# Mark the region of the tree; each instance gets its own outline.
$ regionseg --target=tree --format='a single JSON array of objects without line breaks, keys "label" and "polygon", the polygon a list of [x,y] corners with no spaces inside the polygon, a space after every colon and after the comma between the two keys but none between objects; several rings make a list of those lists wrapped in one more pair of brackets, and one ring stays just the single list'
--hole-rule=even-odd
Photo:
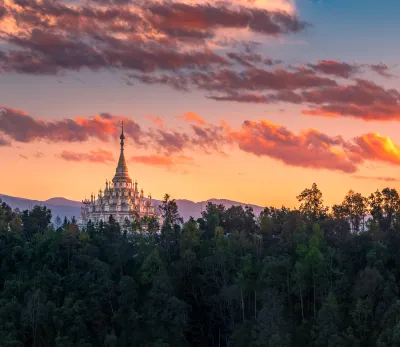
[{"label": "tree", "polygon": [[307,218],[313,221],[326,217],[328,210],[328,208],[324,206],[322,196],[322,192],[320,191],[315,183],[313,183],[311,189],[304,189],[297,197],[297,199],[300,203],[299,211],[304,214]]},{"label": "tree", "polygon": [[148,234],[153,235],[157,233],[160,229],[160,225],[159,222],[155,216],[147,217],[149,216],[145,216],[141,219],[140,223],[145,229]]},{"label": "tree", "polygon": [[169,195],[165,194],[164,198],[161,204],[162,217],[163,217],[164,222],[164,226],[171,227],[175,224],[179,223],[183,223],[183,220],[179,213],[177,205],[174,199],[171,200]]},{"label": "tree", "polygon": [[364,221],[366,215],[368,211],[368,199],[364,197],[359,193],[355,193],[354,191],[350,190],[344,199],[341,205],[335,205],[332,207],[333,211],[335,217],[339,219],[346,219],[350,222],[351,230],[354,232],[364,231],[365,224]]},{"label": "tree", "polygon": [[36,233],[44,233],[50,223],[51,219],[51,212],[46,206],[40,207],[42,206],[36,206],[30,211],[26,210],[22,212],[21,218],[23,227],[24,234],[28,237],[32,237]]},{"label": "tree", "polygon": [[398,192],[395,189],[385,188],[381,191],[377,190],[376,192],[371,194],[368,199],[370,207],[370,212],[372,216],[374,221],[378,224],[381,230],[386,231],[392,226],[395,221],[395,217],[400,208],[400,200]]},{"label": "tree", "polygon": [[318,317],[315,324],[312,332],[313,340],[313,345],[316,347],[343,347],[347,345],[346,337],[343,333],[342,322],[338,304],[336,298],[333,293],[329,293],[322,306],[318,313]]},{"label": "tree", "polygon": [[284,302],[277,292],[276,290],[267,289],[267,290],[263,299],[263,305],[259,313],[258,312],[256,323],[253,329],[253,342],[255,347],[261,347],[268,346],[272,347],[291,346],[291,336],[290,332],[291,324],[284,313]]},{"label": "tree", "polygon": [[62,223],[62,221],[59,215],[58,214],[55,220],[55,224],[57,230],[58,229],[61,227]]}]

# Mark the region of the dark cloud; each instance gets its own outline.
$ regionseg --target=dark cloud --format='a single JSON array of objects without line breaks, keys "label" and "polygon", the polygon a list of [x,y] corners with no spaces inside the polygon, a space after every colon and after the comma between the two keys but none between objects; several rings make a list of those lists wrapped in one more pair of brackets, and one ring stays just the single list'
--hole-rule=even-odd
[{"label": "dark cloud", "polygon": [[219,28],[233,28],[238,29],[243,28],[247,28],[255,32],[270,35],[286,34],[300,31],[305,29],[309,25],[305,22],[300,20],[295,16],[284,12],[266,11],[268,10],[241,7],[236,9],[229,8],[218,3],[205,5],[187,4],[176,2],[162,2],[152,4],[146,8],[155,16],[151,20],[153,26],[162,31],[163,30],[173,28],[182,28],[195,30],[215,30]]},{"label": "dark cloud", "polygon": [[226,155],[222,148],[227,144],[228,144],[230,139],[226,137],[225,130],[223,126],[218,126],[210,124],[206,126],[191,125],[194,132],[194,135],[192,139],[192,142],[195,147],[200,147],[204,152],[208,154],[214,152],[224,155]]},{"label": "dark cloud", "polygon": [[355,84],[319,89],[321,90],[307,91],[302,93],[303,101],[312,104],[319,105],[311,109],[303,111],[304,114],[311,115],[352,117],[368,121],[372,120],[391,121],[400,119],[400,93],[394,89],[386,89],[372,82],[364,80],[358,79]]},{"label": "dark cloud", "polygon": [[174,75],[156,75],[134,74],[130,74],[129,77],[133,79],[138,80],[143,83],[150,84],[156,84],[167,85],[172,87],[177,90],[187,92],[190,90],[190,83],[189,79],[184,76]]},{"label": "dark cloud", "polygon": [[216,95],[218,96],[213,95],[206,97],[217,101],[231,101],[235,102],[252,103],[270,103],[271,101],[268,96],[266,96],[261,94],[253,93],[238,93],[232,92],[232,93],[225,95]]},{"label": "dark cloud", "polygon": [[[301,77],[298,81],[299,75],[288,75],[295,80],[290,82],[286,78],[287,89],[282,88],[282,84],[274,85],[269,85],[283,89],[274,93],[266,94],[255,92],[250,93],[245,91],[234,91],[226,90],[226,92],[207,96],[210,98],[219,101],[229,101],[255,103],[275,103],[282,102],[296,104],[305,104],[310,107],[301,112],[306,115],[333,117],[351,117],[361,119],[367,121],[377,120],[384,121],[393,121],[400,120],[400,92],[394,89],[387,89],[372,82],[361,79],[357,79],[351,84],[342,84],[332,83],[332,85],[323,85],[296,91],[290,90],[304,82]],[[260,86],[253,89],[260,89],[264,86]],[[210,83],[219,83],[215,81]],[[249,84],[255,86],[256,84]]]},{"label": "dark cloud", "polygon": [[69,6],[63,1],[15,0],[6,7],[0,7],[0,18],[6,13],[16,21],[19,30],[12,32],[1,32],[0,38],[10,46],[11,50],[0,51],[0,69],[9,72],[44,74],[58,73],[62,70],[76,70],[87,68],[92,70],[109,69],[137,70],[148,74],[158,70],[177,71],[183,69],[203,70],[220,65],[230,65],[231,60],[207,48],[209,40],[215,40],[216,30],[222,28],[244,28],[267,35],[275,35],[301,31],[308,25],[292,14],[243,7],[231,8],[220,3],[203,5],[164,1],[149,1],[129,2],[129,6],[121,6],[129,1],[99,1],[102,5],[83,3],[76,6]]},{"label": "dark cloud", "polygon": [[333,60],[321,60],[316,64],[308,64],[308,68],[309,67],[318,72],[325,73],[323,74],[331,75],[344,78],[348,78],[352,77],[361,71],[361,66],[356,64],[350,64]]},{"label": "dark cloud", "polygon": [[148,73],[158,70],[177,70],[182,68],[205,69],[214,64],[221,65],[230,65],[226,59],[210,51],[196,51],[180,52],[173,49],[160,47],[148,50],[130,44],[122,40],[113,39],[112,48],[110,43],[102,43],[100,47],[94,47],[78,39],[74,39],[58,34],[46,32],[40,29],[35,29],[27,36],[7,36],[8,42],[28,50],[29,51],[13,51],[3,54],[0,58],[4,70],[38,74],[43,73],[55,73],[61,69],[76,70],[86,68],[97,70],[101,68],[110,68],[136,70]]},{"label": "dark cloud", "polygon": [[390,70],[388,66],[385,64],[382,63],[378,64],[373,64],[369,65],[370,69],[373,71],[386,78],[391,78],[396,76],[392,74],[388,71]]},{"label": "dark cloud", "polygon": [[154,131],[154,132],[152,137],[156,145],[158,150],[168,154],[172,153],[181,152],[188,147],[190,143],[190,139],[189,135],[175,131],[170,131],[162,129],[158,129]]},{"label": "dark cloud", "polygon": [[106,63],[105,58],[93,48],[84,42],[53,33],[49,33],[39,29],[34,29],[27,37],[11,35],[7,36],[9,42],[17,46],[28,49],[25,51],[14,51],[4,56],[6,57],[2,59],[7,70],[14,68],[15,71],[39,73],[43,72],[48,73],[55,72],[59,69],[66,69],[77,70],[84,67],[88,67],[95,70],[103,67]]},{"label": "dark cloud", "polygon": [[293,72],[280,68],[270,71],[265,69],[252,67],[239,72],[233,70],[223,69],[216,72],[199,72],[193,73],[190,77],[193,84],[199,88],[209,91],[224,92],[229,95],[235,94],[242,90],[247,91],[287,90],[303,89],[337,85],[336,81],[326,77],[322,77],[315,74],[301,71],[297,71]]},{"label": "dark cloud", "polygon": [[274,60],[270,58],[266,58],[261,55],[260,53],[250,52],[228,52],[226,55],[231,59],[244,66],[248,67],[252,67],[258,64],[263,64],[268,66],[272,66],[276,64],[280,64],[282,62],[279,60]]},{"label": "dark cloud", "polygon": [[194,133],[180,132],[172,130],[162,129],[153,129],[149,134],[152,142],[157,150],[166,154],[172,154],[182,152],[185,150],[196,150],[201,149],[204,153],[209,154],[215,152],[222,154],[226,154],[220,148],[231,142],[229,138],[226,137],[226,131],[224,127],[212,124],[200,125],[202,126],[192,124],[191,129]]},{"label": "dark cloud", "polygon": [[44,140],[50,142],[83,142],[92,138],[104,141],[108,141],[112,138],[118,138],[120,131],[120,122],[124,120],[124,130],[129,135],[130,139],[141,145],[142,141],[143,133],[139,125],[130,119],[126,118],[104,116],[104,114],[91,118],[86,118],[78,117],[75,119],[65,119],[57,121],[48,121],[38,120],[28,115],[21,111],[3,107],[0,113],[0,132],[6,135],[13,140],[26,143],[38,140]]}]

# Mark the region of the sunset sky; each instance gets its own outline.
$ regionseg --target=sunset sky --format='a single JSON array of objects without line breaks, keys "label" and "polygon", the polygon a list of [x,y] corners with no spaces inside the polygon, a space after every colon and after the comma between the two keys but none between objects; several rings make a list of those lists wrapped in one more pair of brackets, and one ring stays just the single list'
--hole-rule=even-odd
[{"label": "sunset sky", "polygon": [[1,167],[0,194],[43,200],[57,196],[80,200],[104,188],[106,179],[112,179],[118,159],[120,124],[124,120],[126,140],[125,152],[131,176],[145,192],[160,200],[166,192],[176,199],[201,200],[223,198],[261,205],[296,207],[296,195],[316,181],[328,205],[339,203],[350,189],[367,195],[378,188],[400,188],[400,74],[398,41],[400,4],[399,0],[234,0],[216,1],[188,0],[175,1],[107,0],[0,0],[0,145]]}]

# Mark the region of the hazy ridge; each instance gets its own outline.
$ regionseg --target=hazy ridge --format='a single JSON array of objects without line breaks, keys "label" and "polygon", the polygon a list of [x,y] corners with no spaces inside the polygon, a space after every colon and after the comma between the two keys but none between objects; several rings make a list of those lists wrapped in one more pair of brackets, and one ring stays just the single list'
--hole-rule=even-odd
[{"label": "hazy ridge", "polygon": [[[17,208],[21,210],[30,209],[36,205],[46,206],[51,209],[52,213],[53,219],[59,216],[63,219],[65,216],[69,219],[75,216],[77,219],[80,214],[80,210],[81,202],[71,200],[61,197],[55,197],[43,201],[11,196],[0,194],[0,199],[6,203],[14,209]],[[232,206],[251,206],[253,209],[256,216],[263,210],[263,207],[256,205],[243,203],[225,199],[217,199],[213,198],[205,201],[195,202],[184,199],[175,199],[181,214],[185,221],[191,216],[197,218],[201,216],[201,211],[205,209],[207,202],[211,202],[217,204],[222,204],[228,208]],[[159,204],[160,200],[153,199],[155,204]]]}]

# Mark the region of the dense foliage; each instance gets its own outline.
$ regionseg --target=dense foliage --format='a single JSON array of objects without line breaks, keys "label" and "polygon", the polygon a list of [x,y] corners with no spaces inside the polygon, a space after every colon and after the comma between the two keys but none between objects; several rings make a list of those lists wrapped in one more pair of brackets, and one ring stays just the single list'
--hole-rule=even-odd
[{"label": "dense foliage", "polygon": [[121,346],[177,347],[181,346],[280,347],[318,346],[322,347],[371,346],[386,347],[400,345],[400,300],[399,291],[400,269],[400,200],[396,190],[386,188],[366,198],[350,190],[342,204],[327,208],[316,184],[299,194],[299,210],[267,208],[256,219],[251,208],[231,207],[209,204],[199,220],[192,219],[182,224],[175,202],[166,196],[162,206],[165,221],[160,234],[155,234],[156,227],[149,227],[150,236],[122,232],[120,227],[111,217],[108,223],[89,224],[84,231],[79,231],[75,221],[59,220],[51,224],[51,212],[44,207],[35,206],[31,211],[13,211],[3,202],[0,207],[0,346],[54,346],[58,347]]}]

